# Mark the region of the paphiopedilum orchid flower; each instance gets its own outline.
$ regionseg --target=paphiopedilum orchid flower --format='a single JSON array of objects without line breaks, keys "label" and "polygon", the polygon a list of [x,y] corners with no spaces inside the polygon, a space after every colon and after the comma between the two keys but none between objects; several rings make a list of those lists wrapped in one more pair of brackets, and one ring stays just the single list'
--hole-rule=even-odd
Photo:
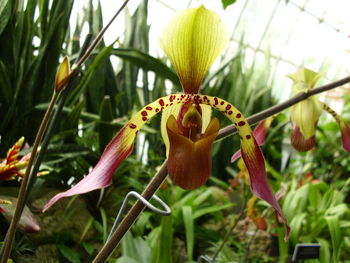
[{"label": "paphiopedilum orchid flower", "polygon": [[162,48],[170,59],[176,70],[184,91],[182,94],[174,94],[160,98],[146,106],[132,117],[107,146],[100,160],[91,172],[82,180],[70,189],[53,197],[44,208],[45,211],[60,198],[88,192],[111,185],[113,173],[119,165],[132,151],[133,143],[137,133],[144,124],[161,111],[166,111],[162,118],[168,141],[168,172],[174,183],[185,189],[193,189],[205,184],[211,172],[211,148],[219,130],[219,121],[215,118],[211,120],[206,108],[210,107],[221,112],[236,125],[241,141],[241,153],[249,173],[251,190],[255,195],[271,204],[287,225],[286,238],[290,232],[287,221],[270,187],[266,176],[264,158],[249,125],[241,112],[228,102],[221,98],[198,94],[201,83],[210,66],[228,44],[228,36],[226,28],[217,14],[202,7],[183,10],[177,15],[165,29],[160,41]]},{"label": "paphiopedilum orchid flower", "polygon": [[[316,140],[315,134],[318,121],[323,110],[324,110],[331,114],[338,123],[341,131],[343,147],[346,151],[350,151],[350,127],[337,113],[326,104],[319,101],[318,96],[314,95],[291,107],[291,120],[294,126],[291,137],[291,142],[294,148],[302,152],[308,151],[314,147]],[[314,87],[323,74],[317,73],[308,69],[304,68],[291,75],[287,75],[293,80],[293,89],[295,93],[303,92],[307,92]]]}]

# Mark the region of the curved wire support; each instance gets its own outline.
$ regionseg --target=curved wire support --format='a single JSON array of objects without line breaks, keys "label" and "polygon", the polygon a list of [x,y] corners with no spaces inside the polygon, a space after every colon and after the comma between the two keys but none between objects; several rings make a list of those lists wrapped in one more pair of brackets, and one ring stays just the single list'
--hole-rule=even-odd
[{"label": "curved wire support", "polygon": [[115,220],[108,237],[107,240],[109,240],[111,236],[116,229],[120,221],[126,207],[128,201],[132,196],[139,200],[140,201],[148,208],[155,213],[165,216],[169,216],[171,214],[171,210],[169,206],[162,200],[157,196],[155,195],[154,194],[152,198],[165,210],[162,210],[158,208],[153,205],[140,194],[134,191],[130,191],[126,196],[123,201],[122,205],[117,215]]}]

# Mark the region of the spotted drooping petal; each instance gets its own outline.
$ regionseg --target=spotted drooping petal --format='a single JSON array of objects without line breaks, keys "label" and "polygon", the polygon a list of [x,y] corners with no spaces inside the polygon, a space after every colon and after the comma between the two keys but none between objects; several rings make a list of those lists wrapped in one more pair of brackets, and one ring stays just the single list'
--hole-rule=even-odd
[{"label": "spotted drooping petal", "polygon": [[343,149],[349,152],[350,152],[350,127],[334,110],[327,105],[323,103],[323,109],[333,116],[333,117],[338,123],[340,127],[341,132]]},{"label": "spotted drooping petal", "polygon": [[[266,135],[269,129],[274,118],[273,116],[272,116],[260,122],[255,128],[253,133],[256,140],[259,146],[262,146],[265,142]],[[239,158],[241,157],[241,152],[239,149],[231,158],[231,162],[233,162]]]},{"label": "spotted drooping petal", "polygon": [[106,147],[98,163],[89,174],[74,186],[70,189],[64,192],[60,193],[56,195],[47,203],[43,209],[43,213],[51,206],[61,198],[84,193],[103,188],[110,185],[112,181],[112,177],[115,170],[126,157],[131,153],[133,146],[133,141],[135,136],[131,133],[127,135],[128,127],[124,126],[108,145]]},{"label": "spotted drooping petal", "polygon": [[228,44],[229,36],[226,27],[216,13],[201,6],[198,8],[190,8],[183,11],[176,15],[164,29],[163,33],[160,39],[160,45],[171,61],[177,72],[185,93],[198,93],[202,81],[210,66]]}]

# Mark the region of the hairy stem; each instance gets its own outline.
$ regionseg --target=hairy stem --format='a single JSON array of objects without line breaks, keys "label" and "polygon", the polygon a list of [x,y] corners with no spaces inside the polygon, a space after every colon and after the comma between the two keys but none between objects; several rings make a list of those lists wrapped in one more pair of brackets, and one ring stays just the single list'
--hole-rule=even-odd
[{"label": "hairy stem", "polygon": [[[284,102],[269,108],[247,118],[247,120],[250,124],[254,124],[278,113],[301,101],[306,99],[311,96],[336,88],[350,82],[350,76],[314,89],[306,93],[302,92]],[[138,200],[131,208],[109,240],[104,245],[92,263],[104,263],[113,251],[118,245],[120,241],[125,234],[134,223],[139,215],[145,207],[143,203]],[[149,183],[142,194],[142,195],[147,201],[153,196],[161,184],[165,179],[167,175],[167,161],[165,161],[162,166],[162,167]],[[224,138],[235,133],[236,129],[234,125],[230,125],[220,130],[216,139],[217,140]]]},{"label": "hairy stem", "polygon": [[43,136],[52,113],[53,108],[56,103],[59,93],[54,92],[52,97],[48,108],[41,123],[34,142],[32,151],[28,163],[19,191],[18,198],[15,211],[9,228],[5,238],[4,245],[2,250],[2,254],[1,263],[7,263],[12,247],[16,231],[22,212],[24,206],[24,202],[26,194],[26,190],[31,169],[37,153],[37,151]]}]

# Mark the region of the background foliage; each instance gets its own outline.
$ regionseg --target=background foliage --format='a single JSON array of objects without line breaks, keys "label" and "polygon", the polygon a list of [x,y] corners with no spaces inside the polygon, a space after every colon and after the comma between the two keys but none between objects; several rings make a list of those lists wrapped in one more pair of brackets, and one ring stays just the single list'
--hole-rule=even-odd
[{"label": "background foliage", "polygon": [[[230,181],[241,172],[235,164],[229,164],[230,157],[239,146],[238,139],[232,136],[215,144],[212,176],[208,184],[194,191],[185,191],[167,182],[159,192],[160,197],[173,209],[170,217],[161,217],[148,211],[144,212],[115,252],[110,262],[195,262],[202,254],[212,256],[232,224],[237,224],[217,260],[224,262],[284,262],[289,257],[296,243],[317,242],[321,244],[321,259],[313,262],[348,262],[350,245],[349,220],[349,184],[348,173],[350,166],[348,155],[340,147],[340,135],[335,125],[327,120],[319,127],[317,148],[308,154],[298,154],[291,149],[288,139],[290,132],[287,115],[281,113],[275,120],[263,148],[266,157],[269,175],[275,192],[284,188],[283,208],[293,228],[290,242],[282,242],[284,230],[264,202],[259,201],[256,206],[268,222],[268,231],[258,230],[252,222],[247,227],[246,204],[251,194],[245,181],[240,179],[237,186],[230,186]],[[141,192],[164,160],[165,150],[158,132],[160,116],[142,130],[134,148],[134,154],[123,163],[115,174],[112,186],[104,190],[62,200],[45,214],[41,214],[40,210],[50,197],[80,180],[97,161],[107,143],[135,110],[161,96],[181,90],[176,75],[163,58],[149,56],[148,1],[142,1],[132,16],[126,13],[124,34],[108,47],[102,42],[87,62],[67,96],[59,124],[55,129],[42,168],[51,173],[37,179],[30,197],[29,205],[42,230],[35,234],[18,233],[12,258],[17,262],[90,262],[107,237],[115,216],[126,193],[132,189]],[[90,0],[73,29],[68,23],[74,1],[56,0],[11,1],[5,0],[0,3],[0,114],[1,156],[5,156],[7,149],[23,135],[30,146],[53,90],[53,82],[59,59],[67,54],[74,62],[83,47],[84,39],[79,39],[84,25],[88,23],[91,36],[95,36],[102,26],[102,13],[100,4],[95,7]],[[224,98],[234,104],[248,116],[275,104],[275,100],[271,94],[269,56],[265,55],[264,66],[244,63],[247,50],[242,44],[232,58],[224,57],[218,70],[209,72],[203,85],[203,93]],[[15,181],[0,182],[0,196],[16,196],[19,183]],[[1,216],[0,241],[4,238],[8,224]],[[344,111],[349,116],[348,98]],[[221,126],[229,124],[221,118]],[[223,1],[226,6],[233,1]]]}]

